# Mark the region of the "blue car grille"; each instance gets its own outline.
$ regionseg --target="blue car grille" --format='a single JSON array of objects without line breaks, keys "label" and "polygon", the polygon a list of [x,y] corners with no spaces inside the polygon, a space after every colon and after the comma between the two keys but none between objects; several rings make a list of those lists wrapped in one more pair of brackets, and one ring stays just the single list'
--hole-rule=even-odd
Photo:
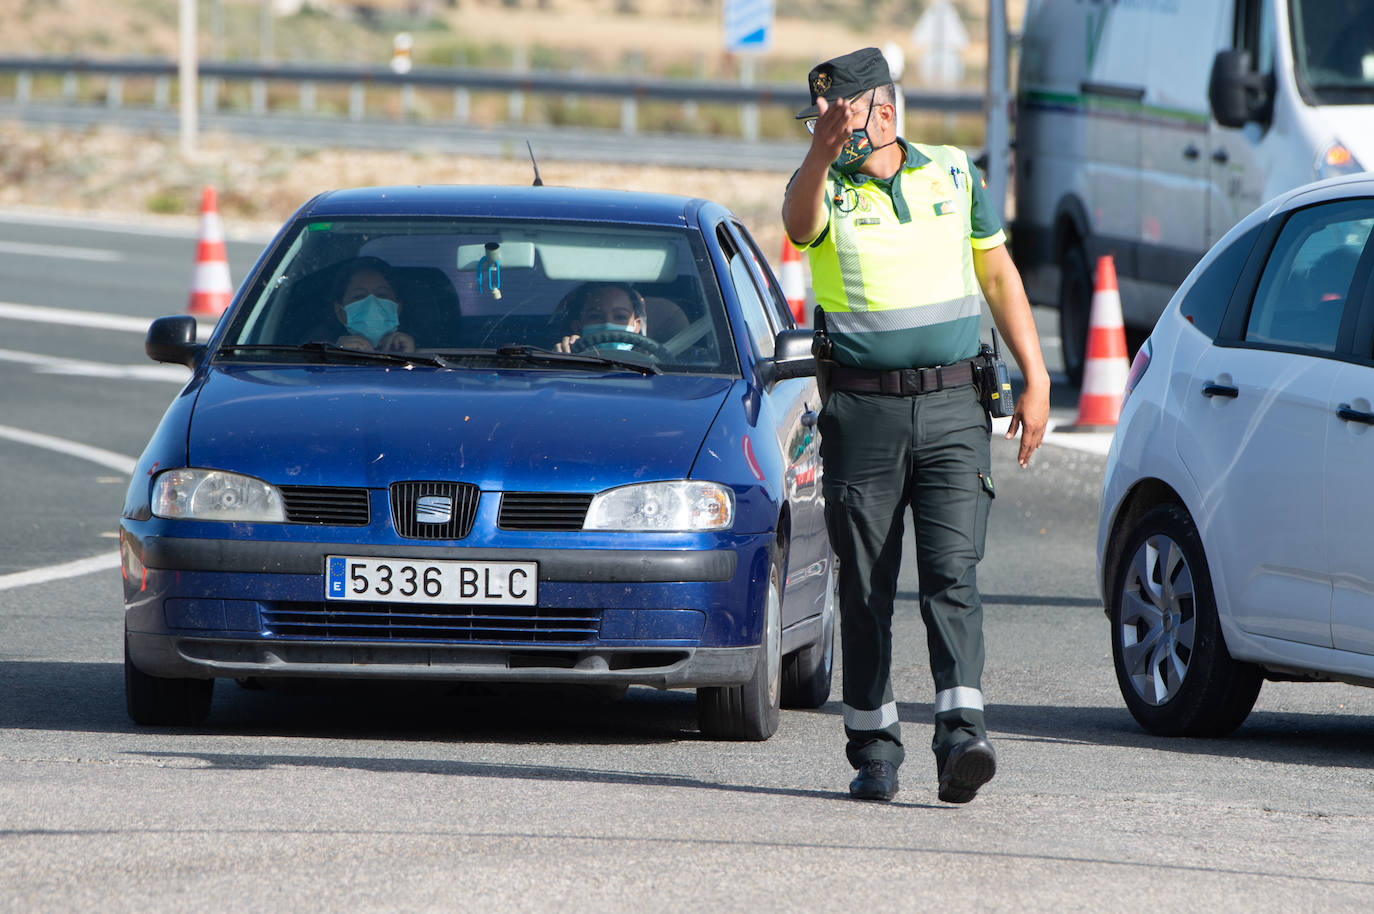
[{"label": "blue car grille", "polygon": [[[474,523],[479,497],[479,489],[472,484],[437,481],[394,482],[390,488],[390,495],[393,523],[398,534],[402,537],[424,539],[460,539],[468,535]],[[447,507],[447,517],[425,508],[439,498]]]},{"label": "blue car grille", "polygon": [[514,530],[557,531],[581,530],[593,496],[589,494],[557,493],[517,493],[509,492],[502,495],[498,521],[499,528]]},{"label": "blue car grille", "polygon": [[507,607],[417,606],[383,603],[278,602],[263,610],[264,629],[269,636],[293,638],[406,641],[553,643],[583,642],[595,639],[600,629],[601,610],[537,607]]},{"label": "blue car grille", "polygon": [[325,487],[311,486],[277,486],[283,498],[287,521],[293,523],[346,526],[366,526],[369,522],[368,490],[361,488]]}]

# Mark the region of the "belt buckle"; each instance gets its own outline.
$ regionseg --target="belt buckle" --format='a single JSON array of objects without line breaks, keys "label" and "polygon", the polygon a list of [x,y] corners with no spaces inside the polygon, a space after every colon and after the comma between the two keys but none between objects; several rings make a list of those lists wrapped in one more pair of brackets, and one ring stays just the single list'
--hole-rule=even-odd
[{"label": "belt buckle", "polygon": [[920,370],[914,368],[900,369],[902,394],[907,396],[918,395],[924,392]]}]

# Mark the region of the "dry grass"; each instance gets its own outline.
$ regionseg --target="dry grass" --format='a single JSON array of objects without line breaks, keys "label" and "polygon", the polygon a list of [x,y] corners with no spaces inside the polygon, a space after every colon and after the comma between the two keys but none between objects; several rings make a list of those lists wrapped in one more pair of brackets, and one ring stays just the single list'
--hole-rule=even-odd
[{"label": "dry grass", "polygon": [[[182,161],[175,137],[141,135],[111,126],[82,131],[34,128],[0,122],[0,207],[47,208],[126,218],[156,219],[190,225],[197,211],[203,185],[216,186],[227,230],[272,231],[305,201],[321,191],[348,186],[443,183],[528,185],[532,179],[528,160],[522,157],[505,160],[422,153],[307,148],[249,142],[220,134],[202,135],[195,161]],[[730,207],[752,228],[765,252],[781,251],[782,238],[778,213],[790,169],[773,173],[656,167],[601,166],[551,161],[539,164],[546,184],[670,192],[711,198]]]}]

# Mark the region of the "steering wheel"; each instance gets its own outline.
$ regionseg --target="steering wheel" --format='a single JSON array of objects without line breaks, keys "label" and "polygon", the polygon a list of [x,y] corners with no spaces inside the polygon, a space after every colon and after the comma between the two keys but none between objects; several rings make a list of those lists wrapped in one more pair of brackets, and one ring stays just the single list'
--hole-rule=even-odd
[{"label": "steering wheel", "polygon": [[581,336],[569,346],[571,351],[576,353],[605,344],[629,344],[633,349],[641,352],[655,359],[672,359],[673,353],[658,342],[646,336],[627,330],[605,330]]}]

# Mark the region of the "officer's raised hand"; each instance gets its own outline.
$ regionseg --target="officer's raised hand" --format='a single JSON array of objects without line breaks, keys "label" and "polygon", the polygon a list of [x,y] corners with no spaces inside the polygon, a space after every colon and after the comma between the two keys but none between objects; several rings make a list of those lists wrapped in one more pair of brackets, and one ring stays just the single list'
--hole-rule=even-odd
[{"label": "officer's raised hand", "polygon": [[852,121],[856,107],[855,103],[848,99],[840,98],[831,103],[823,97],[817,97],[816,104],[819,113],[814,122],[814,129],[809,154],[820,156],[827,165],[838,156],[845,143],[853,133]]}]

